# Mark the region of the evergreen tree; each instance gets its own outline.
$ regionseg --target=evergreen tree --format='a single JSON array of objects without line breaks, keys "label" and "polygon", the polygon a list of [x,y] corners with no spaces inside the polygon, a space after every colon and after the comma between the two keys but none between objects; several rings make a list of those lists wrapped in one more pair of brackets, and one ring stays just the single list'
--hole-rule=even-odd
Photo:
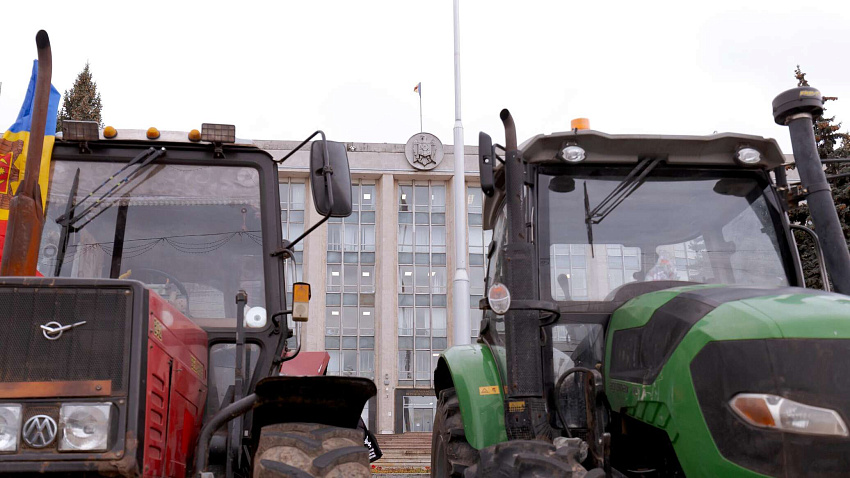
[{"label": "evergreen tree", "polygon": [[[850,158],[850,133],[840,131],[842,123],[835,123],[835,117],[825,117],[821,115],[814,119],[813,127],[819,155],[821,159]],[[850,162],[844,163],[827,163],[825,171],[832,190],[832,194],[845,238],[850,248],[850,202]],[[809,236],[801,233],[795,233],[800,250],[805,276],[806,286],[812,288],[824,288],[813,244]],[[806,202],[802,202],[791,208],[789,212],[790,221],[815,228]],[[798,64],[794,73],[799,86],[810,86]],[[837,100],[839,98],[823,96],[824,103]]]},{"label": "evergreen tree", "polygon": [[97,84],[93,81],[88,61],[84,68],[78,75],[71,89],[64,92],[62,106],[57,118],[57,132],[62,130],[62,125],[64,120],[72,120],[95,121],[102,127],[103,125],[101,114],[102,106],[100,93],[97,92]]}]

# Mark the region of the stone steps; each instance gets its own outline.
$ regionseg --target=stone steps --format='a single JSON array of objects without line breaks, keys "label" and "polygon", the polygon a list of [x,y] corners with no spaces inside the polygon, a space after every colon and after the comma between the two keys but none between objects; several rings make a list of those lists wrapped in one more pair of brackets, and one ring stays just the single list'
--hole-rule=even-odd
[{"label": "stone steps", "polygon": [[372,474],[380,474],[388,477],[393,476],[421,476],[430,472],[431,433],[406,433],[404,434],[393,434],[377,435],[376,437],[383,454],[382,458],[372,464]]}]

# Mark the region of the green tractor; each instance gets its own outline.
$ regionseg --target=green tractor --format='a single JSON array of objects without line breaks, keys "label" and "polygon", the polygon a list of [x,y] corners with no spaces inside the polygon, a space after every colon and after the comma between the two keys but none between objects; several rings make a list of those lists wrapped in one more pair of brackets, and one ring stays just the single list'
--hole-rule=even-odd
[{"label": "green tractor", "polygon": [[[486,296],[480,303],[484,316],[477,344],[456,346],[442,353],[433,374],[438,400],[432,443],[432,477],[589,476],[669,477],[850,476],[850,296],[850,258],[816,148],[811,121],[823,110],[818,90],[806,86],[784,92],[772,103],[776,123],[789,126],[800,182],[818,231],[789,224],[787,213],[789,189],[784,157],[775,139],[728,133],[705,136],[610,135],[577,127],[567,132],[535,136],[518,148],[513,120],[507,109],[501,113],[507,143],[502,148],[483,132],[479,138],[480,179],[484,197],[484,226],[494,232],[487,255]],[[837,293],[806,289],[793,231],[797,227],[814,236],[825,271]]]}]

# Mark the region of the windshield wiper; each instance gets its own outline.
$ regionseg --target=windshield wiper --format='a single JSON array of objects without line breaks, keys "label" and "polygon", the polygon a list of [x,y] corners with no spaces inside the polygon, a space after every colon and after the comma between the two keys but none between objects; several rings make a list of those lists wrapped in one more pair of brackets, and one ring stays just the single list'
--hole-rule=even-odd
[{"label": "windshield wiper", "polygon": [[595,257],[593,249],[593,241],[592,222],[590,219],[591,215],[589,211],[589,201],[587,189],[587,181],[583,182],[584,204],[585,214],[586,218],[585,219],[587,234],[587,239],[590,246],[591,252],[591,256]]},{"label": "windshield wiper", "polygon": [[[57,254],[57,259],[54,270],[54,276],[57,277],[59,276],[67,247],[70,227],[66,221],[62,226],[62,230],[60,236]],[[79,183],[80,169],[77,168],[69,195],[64,214],[59,218],[67,218],[71,221],[73,218],[73,211],[76,203],[75,199]]]},{"label": "windshield wiper", "polygon": [[[62,226],[54,272],[54,276],[59,276],[67,248],[68,239],[71,232],[76,233],[109,208],[112,204],[106,205],[79,227],[74,227],[104,201],[116,195],[120,189],[134,179],[140,171],[156,159],[166,154],[165,148],[156,149],[151,147],[135,157],[124,166],[91,191],[87,196],[75,204],[75,198],[78,190],[80,169],[77,169],[66,205],[65,213],[56,219],[56,223]],[[93,197],[98,191],[111,182],[115,180],[117,176],[134,165],[136,166],[123,178],[117,182],[101,196],[78,213],[76,212],[85,202]]]},{"label": "windshield wiper", "polygon": [[585,220],[587,229],[588,242],[591,247],[591,252],[593,257],[593,244],[592,225],[601,223],[610,213],[643,184],[649,173],[662,161],[662,157],[640,161],[629,173],[593,210],[589,210],[589,202],[587,190],[587,182],[584,183]]},{"label": "windshield wiper", "polygon": [[631,171],[621,183],[592,210],[586,213],[586,220],[594,224],[598,224],[606,217],[629,196],[642,185],[650,172],[661,162],[661,158],[643,160]]},{"label": "windshield wiper", "polygon": [[[138,172],[157,158],[165,154],[165,148],[157,150],[152,147],[133,158],[127,165],[126,165],[119,170],[94,189],[84,198],[78,203],[64,214],[56,219],[56,223],[64,225],[67,224],[71,226],[78,222],[105,200],[115,195],[119,189],[128,183]],[[115,179],[117,175],[134,165],[138,165],[133,170],[122,179],[116,183],[99,198],[93,203],[89,205],[81,212],[76,215],[76,218],[71,219],[71,216],[75,215],[77,209],[81,207],[83,203],[92,198],[95,193]]]}]

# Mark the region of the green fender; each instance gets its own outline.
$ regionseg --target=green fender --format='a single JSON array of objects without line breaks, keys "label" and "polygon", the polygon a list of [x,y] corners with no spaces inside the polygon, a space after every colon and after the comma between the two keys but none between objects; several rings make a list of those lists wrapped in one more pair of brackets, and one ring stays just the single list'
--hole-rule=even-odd
[{"label": "green fender", "polygon": [[442,389],[454,387],[459,401],[466,439],[472,447],[479,450],[494,444],[507,441],[504,419],[504,395],[503,378],[499,372],[506,370],[504,347],[494,346],[493,350],[498,360],[498,365],[489,347],[482,344],[472,344],[453,347],[441,353],[434,375],[435,391],[438,397]]}]

